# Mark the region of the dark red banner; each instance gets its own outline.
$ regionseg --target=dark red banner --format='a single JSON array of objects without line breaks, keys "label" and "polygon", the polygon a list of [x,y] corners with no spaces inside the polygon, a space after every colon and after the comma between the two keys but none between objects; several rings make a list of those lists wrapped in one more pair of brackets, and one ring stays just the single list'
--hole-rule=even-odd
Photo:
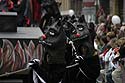
[{"label": "dark red banner", "polygon": [[83,2],[83,6],[86,7],[90,7],[94,6],[94,3],[96,2]]}]

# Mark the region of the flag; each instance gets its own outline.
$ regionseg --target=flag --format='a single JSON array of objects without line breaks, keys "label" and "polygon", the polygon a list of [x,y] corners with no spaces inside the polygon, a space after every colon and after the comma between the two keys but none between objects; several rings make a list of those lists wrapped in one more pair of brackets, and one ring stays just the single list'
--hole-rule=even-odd
[{"label": "flag", "polygon": [[29,42],[28,49],[29,47],[29,52],[31,56],[31,59],[34,59],[35,57],[35,45],[32,40]]},{"label": "flag", "polygon": [[27,64],[31,59],[32,57],[29,51],[29,49],[25,42],[23,42],[24,52],[24,53],[26,60]]},{"label": "flag", "polygon": [[101,5],[97,11],[96,16],[98,17],[102,15],[103,13],[104,15],[104,10],[102,6]]},{"label": "flag", "polygon": [[14,52],[13,51],[14,47],[10,41],[6,39],[3,39],[3,43],[1,51],[2,56],[1,54],[1,56],[2,62],[3,60],[2,65],[3,63],[2,67],[1,72],[5,73],[6,72],[12,71],[11,68],[12,70],[12,66],[14,63]]},{"label": "flag", "polygon": [[43,48],[42,44],[38,44],[36,48],[36,58],[40,60],[41,63],[42,61],[43,52]]}]

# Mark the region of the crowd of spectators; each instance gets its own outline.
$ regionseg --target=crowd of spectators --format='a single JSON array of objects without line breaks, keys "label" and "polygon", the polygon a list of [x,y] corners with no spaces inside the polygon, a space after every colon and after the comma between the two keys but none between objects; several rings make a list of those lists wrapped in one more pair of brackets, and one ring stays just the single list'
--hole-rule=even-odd
[{"label": "crowd of spectators", "polygon": [[[101,15],[98,20],[98,24],[95,26],[96,36],[94,40],[94,46],[95,48],[98,52],[99,58],[100,56],[100,61],[101,69],[99,79],[98,77],[97,81],[101,81],[104,83],[123,83],[123,79],[125,79],[124,77],[125,73],[125,38],[125,23],[123,22],[117,24],[113,24],[112,21],[112,15],[108,15],[106,19],[103,15]],[[38,24],[40,21],[40,17],[41,15],[39,10],[36,10],[36,6],[37,7],[38,7],[37,9],[40,9],[40,2],[37,1],[39,0],[33,0],[31,1],[35,1],[31,3],[25,0],[0,0],[1,4],[0,5],[0,12],[9,12],[7,11],[16,12],[14,11],[18,12],[19,15],[18,26],[25,26],[23,25],[31,26],[31,24],[38,25]],[[25,20],[25,25],[24,23]],[[6,7],[8,8],[5,8]]]},{"label": "crowd of spectators", "polygon": [[125,75],[124,77],[125,71],[125,63],[124,65],[125,61],[125,23],[123,22],[118,23],[114,24],[113,25],[112,18],[113,16],[112,15],[108,15],[107,18],[103,18],[105,17],[102,15],[98,18],[98,26],[97,24],[95,28],[96,34],[96,36],[94,40],[94,46],[97,51],[98,51],[98,56],[99,54],[101,68],[100,75],[98,79],[98,82],[105,83],[124,83],[125,81]]}]

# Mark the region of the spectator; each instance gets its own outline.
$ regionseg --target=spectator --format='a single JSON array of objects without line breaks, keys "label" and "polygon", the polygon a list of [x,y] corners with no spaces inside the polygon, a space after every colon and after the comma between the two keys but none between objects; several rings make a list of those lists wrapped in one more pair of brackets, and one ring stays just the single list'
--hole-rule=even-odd
[{"label": "spectator", "polygon": [[112,20],[112,15],[108,15],[106,21],[106,26],[109,32],[110,30],[111,32],[111,27],[112,23],[111,18]]},{"label": "spectator", "polygon": [[105,35],[107,30],[106,29],[105,23],[101,23],[97,28],[96,32],[97,36],[100,36]]},{"label": "spectator", "polygon": [[[117,54],[117,55],[114,60],[114,64],[116,64],[115,67],[115,69],[112,73],[112,78],[114,82],[115,83],[124,83],[122,81],[122,77],[124,70],[125,72],[124,65],[124,61],[121,59],[125,57],[125,53],[124,49],[125,51],[124,43],[120,48],[118,53]],[[121,42],[123,43],[122,40]]]},{"label": "spectator", "polygon": [[109,31],[106,35],[107,39],[107,41],[109,41],[113,38],[115,37],[115,33],[112,31],[110,33]]},{"label": "spectator", "polygon": [[118,38],[125,37],[125,23],[122,23],[122,25],[120,29],[118,34]]},{"label": "spectator", "polygon": [[113,28],[112,26],[112,30],[115,34],[117,38],[119,35],[120,30],[121,26],[121,24],[116,24],[116,26],[115,24]]}]

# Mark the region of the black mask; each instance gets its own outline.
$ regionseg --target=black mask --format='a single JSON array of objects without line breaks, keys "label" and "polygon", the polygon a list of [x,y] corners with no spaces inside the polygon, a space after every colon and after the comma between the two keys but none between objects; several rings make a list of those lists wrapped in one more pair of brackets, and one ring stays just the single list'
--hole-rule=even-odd
[{"label": "black mask", "polygon": [[47,51],[49,58],[48,56],[48,61],[51,63],[64,63],[65,61],[64,56],[65,58],[65,53],[66,47],[65,49],[66,41],[66,37],[65,33],[62,28],[61,25],[61,21],[58,21],[56,22],[49,26],[48,25],[44,31],[46,33],[44,33],[46,37],[46,38],[42,40],[42,43],[46,50],[46,53]]}]

